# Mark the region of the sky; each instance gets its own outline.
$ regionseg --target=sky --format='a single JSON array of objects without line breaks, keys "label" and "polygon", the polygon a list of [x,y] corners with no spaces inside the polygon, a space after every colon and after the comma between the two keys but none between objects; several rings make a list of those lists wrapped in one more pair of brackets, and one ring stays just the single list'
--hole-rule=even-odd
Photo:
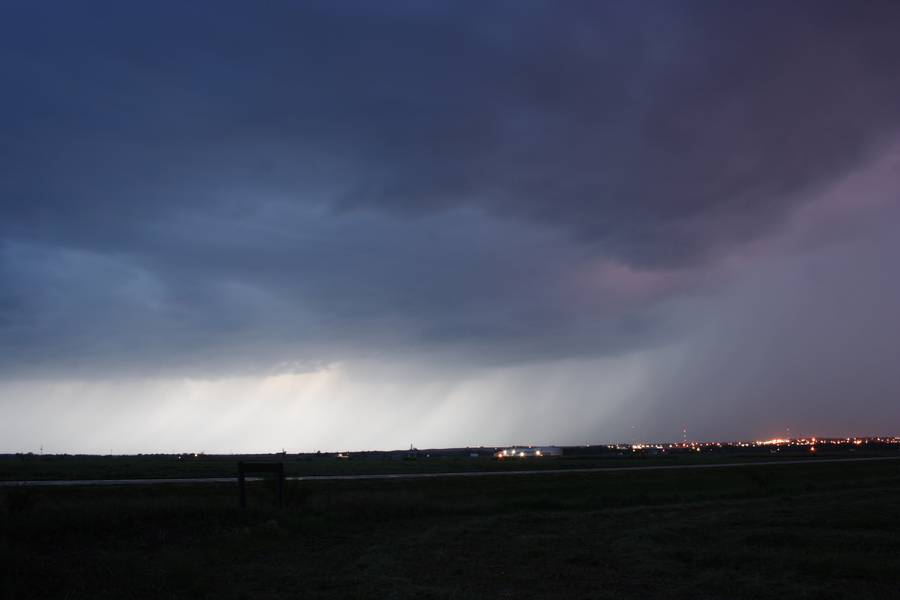
[{"label": "sky", "polygon": [[524,444],[575,444],[681,440],[712,440],[900,433],[900,101],[900,4],[893,1],[534,1],[380,2],[6,0],[0,9],[0,452],[287,452]]}]

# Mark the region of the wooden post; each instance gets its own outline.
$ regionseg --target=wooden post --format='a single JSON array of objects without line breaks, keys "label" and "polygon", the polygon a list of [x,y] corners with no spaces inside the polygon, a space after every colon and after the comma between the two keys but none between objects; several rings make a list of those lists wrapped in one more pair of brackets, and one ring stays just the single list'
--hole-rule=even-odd
[{"label": "wooden post", "polygon": [[277,481],[276,485],[277,487],[277,499],[278,507],[283,508],[284,483],[284,474],[283,463],[278,463],[279,469],[276,475]]},{"label": "wooden post", "polygon": [[239,483],[239,505],[241,509],[246,508],[246,501],[245,478],[245,470],[243,462],[239,462],[238,465],[239,473],[238,477]]}]

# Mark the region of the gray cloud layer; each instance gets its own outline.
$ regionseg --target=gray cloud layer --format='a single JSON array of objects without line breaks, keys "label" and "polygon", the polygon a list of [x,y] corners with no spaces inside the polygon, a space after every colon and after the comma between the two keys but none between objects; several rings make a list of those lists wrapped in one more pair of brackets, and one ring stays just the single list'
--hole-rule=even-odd
[{"label": "gray cloud layer", "polygon": [[[645,351],[680,343],[697,328],[697,300],[733,284],[732,258],[781,234],[787,223],[843,178],[884,155],[900,127],[899,4],[875,2],[452,3],[154,3],[139,7],[120,2],[8,4],[0,21],[0,65],[6,91],[0,99],[0,374],[24,377],[263,373],[276,369],[314,369],[329,362],[380,358],[466,369]],[[800,324],[799,339],[821,327],[825,314]],[[857,266],[834,263],[832,276],[839,282]],[[877,313],[889,331],[897,319],[883,306]],[[773,277],[773,294],[792,287]]]}]

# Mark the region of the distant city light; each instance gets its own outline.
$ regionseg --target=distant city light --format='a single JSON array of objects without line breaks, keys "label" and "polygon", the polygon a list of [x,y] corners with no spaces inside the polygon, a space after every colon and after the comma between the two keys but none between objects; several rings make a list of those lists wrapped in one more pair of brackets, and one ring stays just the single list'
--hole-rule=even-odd
[{"label": "distant city light", "polygon": [[892,437],[850,438],[822,438],[818,437],[800,438],[775,438],[762,440],[744,441],[685,442],[657,444],[640,443],[609,445],[609,449],[629,450],[636,452],[650,450],[680,450],[699,451],[706,449],[751,448],[764,447],[771,448],[770,452],[777,452],[783,447],[797,447],[806,448],[819,445],[830,445],[859,446],[873,444],[900,445],[900,437]]}]

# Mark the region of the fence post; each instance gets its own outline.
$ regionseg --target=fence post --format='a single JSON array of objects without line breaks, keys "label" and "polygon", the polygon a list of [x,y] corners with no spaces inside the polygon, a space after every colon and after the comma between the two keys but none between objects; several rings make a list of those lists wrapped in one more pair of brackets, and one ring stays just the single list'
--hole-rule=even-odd
[{"label": "fence post", "polygon": [[244,462],[239,462],[238,465],[239,474],[238,472],[239,494],[239,505],[241,509],[246,508],[245,474]]},{"label": "fence post", "polygon": [[277,500],[279,508],[283,507],[284,485],[284,467],[283,463],[279,463],[279,468],[276,474],[277,480]]}]

